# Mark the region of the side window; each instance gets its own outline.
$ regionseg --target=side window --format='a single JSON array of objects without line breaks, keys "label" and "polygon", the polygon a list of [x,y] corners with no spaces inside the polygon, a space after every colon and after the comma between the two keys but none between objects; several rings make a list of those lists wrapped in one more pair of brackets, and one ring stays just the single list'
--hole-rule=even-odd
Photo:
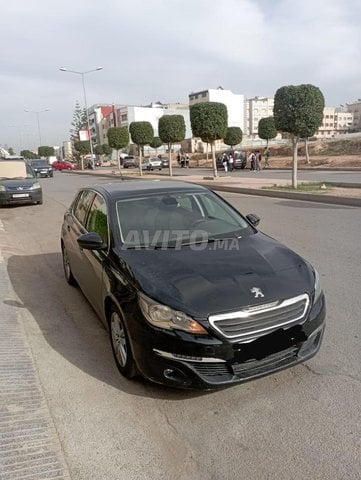
[{"label": "side window", "polygon": [[89,207],[92,201],[94,196],[94,192],[89,190],[84,190],[80,195],[74,207],[74,214],[81,224],[85,226],[86,215],[89,209]]},{"label": "side window", "polygon": [[86,228],[88,232],[95,232],[99,234],[103,239],[104,243],[108,244],[108,218],[106,204],[104,199],[100,195],[96,195],[92,204],[88,218]]}]

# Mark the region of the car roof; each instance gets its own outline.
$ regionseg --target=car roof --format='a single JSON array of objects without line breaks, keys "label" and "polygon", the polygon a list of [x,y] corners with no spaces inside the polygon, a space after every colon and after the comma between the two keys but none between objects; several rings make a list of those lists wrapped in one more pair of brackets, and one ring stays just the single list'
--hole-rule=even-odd
[{"label": "car roof", "polygon": [[144,181],[140,180],[132,180],[128,181],[124,181],[98,185],[94,185],[88,188],[94,189],[105,196],[117,199],[135,197],[146,194],[150,194],[178,192],[201,192],[208,191],[207,188],[191,183],[179,181],[147,180]]}]

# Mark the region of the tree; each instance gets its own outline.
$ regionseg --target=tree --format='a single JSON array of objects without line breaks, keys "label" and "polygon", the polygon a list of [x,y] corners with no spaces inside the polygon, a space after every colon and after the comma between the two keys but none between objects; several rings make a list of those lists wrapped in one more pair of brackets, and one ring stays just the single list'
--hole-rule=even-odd
[{"label": "tree", "polygon": [[227,109],[224,104],[216,102],[208,102],[206,103],[201,103],[195,104],[190,107],[190,116],[192,132],[195,137],[199,137],[211,145],[212,158],[213,162],[214,176],[218,176],[216,164],[214,144],[215,140],[225,138],[227,131],[227,126],[228,120]]},{"label": "tree", "polygon": [[80,155],[81,165],[81,170],[84,170],[84,165],[83,161],[84,159],[83,157],[88,154],[91,153],[90,142],[88,141],[76,141],[74,144],[74,148],[79,155]]},{"label": "tree", "polygon": [[118,167],[120,171],[120,165],[119,150],[128,146],[129,142],[129,133],[127,127],[113,127],[108,129],[107,135],[109,146],[117,151],[117,155]]},{"label": "tree", "polygon": [[243,134],[241,128],[239,127],[228,127],[227,130],[226,135],[224,139],[224,143],[227,145],[231,146],[232,148],[236,145],[241,143]]},{"label": "tree", "polygon": [[103,144],[102,146],[103,150],[103,154],[106,155],[110,155],[112,152],[112,148],[107,144]]},{"label": "tree", "polygon": [[261,118],[258,124],[258,134],[260,138],[266,140],[267,142],[267,150],[268,148],[268,144],[269,140],[275,138],[277,135],[277,130],[275,124],[274,117],[270,116],[271,117]]},{"label": "tree", "polygon": [[146,121],[139,121],[135,122],[131,122],[129,127],[129,131],[131,136],[132,141],[138,146],[139,154],[139,166],[140,174],[142,177],[142,149],[145,145],[149,144],[153,141],[154,135],[154,131],[152,126],[150,122]]},{"label": "tree", "polygon": [[274,118],[277,131],[289,133],[291,138],[293,153],[293,160],[292,183],[293,188],[297,188],[297,152],[299,139],[314,134],[322,123],[323,117],[323,111],[325,104],[324,97],[319,88],[309,84],[305,84],[297,86],[284,86],[278,89],[275,96],[274,109]]},{"label": "tree", "polygon": [[75,109],[73,114],[73,118],[71,123],[72,127],[70,130],[71,135],[71,139],[73,142],[79,141],[80,137],[79,136],[79,131],[85,128],[87,128],[87,122],[86,109],[81,107],[79,103],[80,102],[76,102]]},{"label": "tree", "polygon": [[54,156],[55,152],[54,153],[54,148],[50,146],[39,146],[38,149],[38,153],[40,157],[45,157]]},{"label": "tree", "polygon": [[29,150],[25,149],[20,152],[20,156],[22,156],[26,159],[35,159],[40,158],[39,155]]},{"label": "tree", "polygon": [[14,155],[15,153],[13,148],[11,147],[10,146],[8,150],[9,154],[10,155]]},{"label": "tree", "polygon": [[184,118],[182,115],[163,115],[159,120],[158,124],[158,128],[159,136],[162,142],[168,145],[169,163],[169,171],[171,177],[172,175],[172,156],[171,154],[172,144],[176,142],[180,142],[185,139],[185,134],[186,130]]},{"label": "tree", "polygon": [[95,148],[95,154],[99,156],[103,155],[104,154],[103,145],[96,145]]},{"label": "tree", "polygon": [[157,153],[157,149],[163,145],[163,143],[159,136],[155,136],[150,144],[150,147],[156,150]]}]

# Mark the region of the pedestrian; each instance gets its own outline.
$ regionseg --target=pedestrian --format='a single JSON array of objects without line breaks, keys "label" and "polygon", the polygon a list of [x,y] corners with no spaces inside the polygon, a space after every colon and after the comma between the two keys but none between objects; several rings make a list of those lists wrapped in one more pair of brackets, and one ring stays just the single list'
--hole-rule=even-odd
[{"label": "pedestrian", "polygon": [[269,160],[270,154],[269,149],[267,146],[264,152],[265,164],[265,168],[268,167],[269,167]]},{"label": "pedestrian", "polygon": [[225,172],[228,172],[228,159],[226,154],[224,154],[223,153],[222,162],[224,169]]},{"label": "pedestrian", "polygon": [[189,162],[190,158],[188,154],[186,154],[185,159],[186,168],[189,168]]},{"label": "pedestrian", "polygon": [[177,162],[180,167],[181,157],[180,152],[178,152],[177,155]]},{"label": "pedestrian", "polygon": [[255,168],[258,173],[261,169],[261,155],[260,151],[257,150],[255,154]]},{"label": "pedestrian", "polygon": [[184,155],[182,155],[180,159],[180,165],[182,169],[183,167],[184,169],[185,165],[186,160]]},{"label": "pedestrian", "polygon": [[234,158],[232,153],[230,153],[228,163],[229,167],[229,171],[232,172],[233,172],[234,168]]},{"label": "pedestrian", "polygon": [[256,160],[255,153],[252,151],[249,156],[248,160],[250,161],[250,171],[255,171],[255,162]]}]

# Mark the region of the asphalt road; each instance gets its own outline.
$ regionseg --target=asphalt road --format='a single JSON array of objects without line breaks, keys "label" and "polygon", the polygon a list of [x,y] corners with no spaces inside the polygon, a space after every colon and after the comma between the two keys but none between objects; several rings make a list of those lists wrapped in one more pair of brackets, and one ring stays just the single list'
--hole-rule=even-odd
[{"label": "asphalt road", "polygon": [[357,208],[230,194],[224,196],[245,213],[254,212],[261,216],[261,229],[285,243],[311,261],[320,272],[327,300],[327,328],[321,352],[307,363],[259,380],[212,393],[187,392],[168,389],[140,380],[130,382],[120,376],[113,362],[108,336],[80,291],[67,285],[63,278],[59,236],[63,213],[80,185],[110,180],[56,173],[53,179],[42,179],[45,205],[0,209],[0,216],[7,239],[0,247],[15,294],[12,305],[20,311],[23,325],[72,480],[172,479],[191,480],[275,479],[280,480],[361,479],[361,357],[360,342],[361,210]]},{"label": "asphalt road", "polygon": [[[311,170],[313,171],[298,170],[298,179],[305,182],[310,181],[357,183],[361,184],[361,171],[349,171]],[[266,169],[259,172],[253,172],[248,169],[243,170],[236,170],[231,173],[222,171],[217,172],[222,176],[226,175],[231,177],[248,178],[252,178],[255,176],[262,179],[289,179],[290,183],[291,183],[292,174],[290,170],[278,170]],[[206,168],[180,168],[176,167],[172,169],[175,176],[182,175],[213,175],[213,170]],[[168,169],[164,169],[161,172],[155,169],[154,174],[159,174],[168,175],[169,173]],[[126,168],[123,173],[126,174],[128,170]],[[129,169],[129,172],[136,170],[134,169]],[[147,172],[144,173],[149,175]]]}]

